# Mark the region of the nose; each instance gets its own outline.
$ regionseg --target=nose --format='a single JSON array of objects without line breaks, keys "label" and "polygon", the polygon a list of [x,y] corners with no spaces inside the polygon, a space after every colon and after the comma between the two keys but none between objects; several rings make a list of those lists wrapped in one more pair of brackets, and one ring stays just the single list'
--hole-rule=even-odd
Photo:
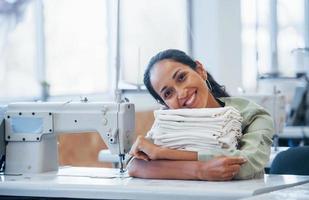
[{"label": "nose", "polygon": [[187,97],[187,94],[188,92],[186,88],[177,88],[177,95],[178,99],[183,99]]}]

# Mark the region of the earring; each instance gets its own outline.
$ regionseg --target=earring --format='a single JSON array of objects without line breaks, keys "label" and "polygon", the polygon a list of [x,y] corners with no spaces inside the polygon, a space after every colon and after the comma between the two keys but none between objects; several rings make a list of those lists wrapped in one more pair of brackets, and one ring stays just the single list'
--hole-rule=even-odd
[{"label": "earring", "polygon": [[208,79],[206,79],[206,83],[210,91],[214,90],[213,89]]}]

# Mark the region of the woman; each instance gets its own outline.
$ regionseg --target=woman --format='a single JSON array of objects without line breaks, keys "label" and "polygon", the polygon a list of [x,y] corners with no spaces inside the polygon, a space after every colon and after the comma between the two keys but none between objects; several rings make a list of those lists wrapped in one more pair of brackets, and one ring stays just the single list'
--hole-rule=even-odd
[{"label": "woman", "polygon": [[270,116],[263,108],[248,100],[229,96],[225,91],[212,77],[204,68],[200,62],[192,60],[188,55],[181,51],[173,49],[169,49],[161,52],[154,56],[150,61],[144,75],[144,83],[152,96],[160,103],[169,109],[192,108],[216,108],[226,106],[232,106],[238,110],[243,118],[242,127],[242,131],[243,135],[240,142],[240,148],[236,150],[207,150],[200,152],[178,150],[161,147],[154,144],[149,140],[141,136],[137,138],[131,149],[130,154],[135,157],[128,165],[129,174],[134,177],[166,179],[217,180],[246,179],[260,177],[264,172],[264,167],[269,158],[272,141],[272,137],[274,132],[273,122]]}]

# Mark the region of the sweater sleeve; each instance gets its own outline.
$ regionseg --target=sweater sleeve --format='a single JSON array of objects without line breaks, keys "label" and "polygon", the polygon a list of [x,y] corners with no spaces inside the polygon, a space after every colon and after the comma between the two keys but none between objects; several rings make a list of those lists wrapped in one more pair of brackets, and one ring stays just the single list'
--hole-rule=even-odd
[{"label": "sweater sleeve", "polygon": [[217,156],[239,156],[243,157],[248,161],[241,166],[240,172],[236,175],[235,179],[248,179],[257,177],[263,174],[265,165],[269,160],[272,142],[272,138],[274,133],[274,126],[273,121],[270,115],[262,108],[251,102],[244,107],[246,108],[240,108],[242,111],[244,119],[243,126],[243,135],[240,142],[240,148],[236,150],[206,150],[202,152],[198,152],[198,159],[202,161],[206,161],[211,159]]}]

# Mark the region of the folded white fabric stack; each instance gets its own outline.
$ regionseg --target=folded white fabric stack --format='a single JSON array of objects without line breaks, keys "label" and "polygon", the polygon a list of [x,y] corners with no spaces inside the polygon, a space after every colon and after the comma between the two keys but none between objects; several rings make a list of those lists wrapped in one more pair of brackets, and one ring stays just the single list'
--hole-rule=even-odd
[{"label": "folded white fabric stack", "polygon": [[220,108],[187,109],[182,109],[160,110],[154,111],[155,121],[153,127],[148,133],[146,137],[152,139],[155,144],[173,149],[196,151],[211,149],[219,149],[223,148],[230,149],[237,149],[238,140],[242,136],[241,127],[242,118],[238,110],[232,107],[222,107]]}]

